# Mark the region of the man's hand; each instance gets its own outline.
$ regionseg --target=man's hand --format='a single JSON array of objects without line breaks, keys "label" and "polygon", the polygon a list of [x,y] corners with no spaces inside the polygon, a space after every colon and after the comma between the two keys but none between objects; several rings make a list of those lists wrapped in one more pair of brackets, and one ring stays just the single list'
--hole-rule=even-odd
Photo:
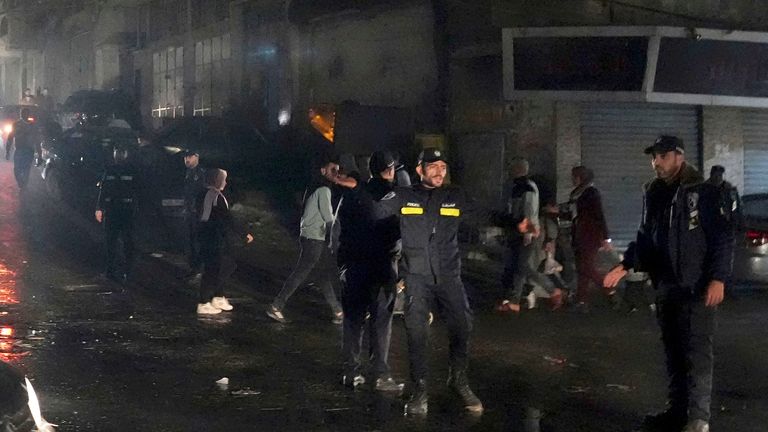
[{"label": "man's hand", "polygon": [[247,244],[251,243],[254,239],[254,237],[249,233],[247,234],[246,235],[246,244]]},{"label": "man's hand", "polygon": [[720,281],[714,280],[708,284],[706,292],[705,301],[705,305],[708,307],[714,307],[718,305],[723,301],[724,297],[724,283]]},{"label": "man's hand", "polygon": [[103,211],[101,210],[96,210],[95,213],[95,218],[99,224],[103,222]]},{"label": "man's hand", "polygon": [[345,175],[339,175],[333,178],[333,180],[335,184],[351,189],[355,188],[357,185],[357,181],[353,178],[349,176]]},{"label": "man's hand", "polygon": [[628,271],[624,269],[623,265],[619,264],[619,265],[615,267],[604,277],[603,284],[604,288],[615,288],[621,280],[621,279],[627,275]]}]

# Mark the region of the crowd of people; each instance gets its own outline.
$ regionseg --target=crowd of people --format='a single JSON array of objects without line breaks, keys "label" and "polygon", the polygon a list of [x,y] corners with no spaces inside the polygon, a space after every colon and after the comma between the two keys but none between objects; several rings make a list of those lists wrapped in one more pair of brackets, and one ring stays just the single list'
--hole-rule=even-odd
[{"label": "crowd of people", "polygon": [[[548,298],[554,310],[570,302],[578,310],[586,310],[594,286],[613,296],[619,283],[631,271],[647,273],[653,286],[670,380],[668,410],[645,419],[648,430],[709,431],[713,360],[713,337],[717,310],[730,276],[735,228],[739,221],[739,199],[735,188],[723,180],[724,167],[714,166],[708,181],[686,162],[683,141],[676,137],[662,136],[646,149],[656,176],[644,189],[642,219],[637,235],[620,262],[605,274],[596,265],[599,252],[612,250],[600,194],[594,184],[594,173],[586,166],[572,168],[573,189],[567,203],[540,202],[538,185],[529,177],[529,163],[522,157],[510,162],[511,181],[503,194],[503,208],[492,211],[480,208],[456,186],[446,184],[448,157],[440,148],[424,148],[414,168],[418,179],[413,185],[399,174],[405,171],[389,151],[375,151],[370,158],[368,179],[353,169],[340,170],[339,162],[330,156],[315,163],[315,178],[304,194],[297,263],[265,313],[280,324],[288,321],[284,311],[290,298],[312,273],[330,308],[332,322],[342,325],[342,384],[355,389],[370,380],[377,391],[401,391],[405,385],[394,380],[388,362],[392,320],[398,292],[405,292],[402,303],[409,352],[411,395],[404,410],[409,416],[426,414],[429,403],[427,374],[428,334],[433,310],[438,310],[449,335],[448,385],[459,395],[467,412],[482,413],[484,405],[470,387],[468,376],[469,341],[473,316],[462,279],[459,224],[469,216],[503,227],[505,234],[501,295],[495,309],[501,314],[519,314],[524,296],[530,305],[539,294]],[[237,226],[226,197],[227,171],[201,168],[199,153],[191,150],[185,152],[185,212],[189,243],[189,277],[199,284],[198,315],[213,315],[234,309],[223,290],[235,268],[230,239],[249,244],[254,237]],[[119,282],[127,278],[133,263],[133,223],[137,210],[136,170],[128,161],[127,149],[116,147],[102,178],[95,219],[105,226],[107,250],[106,276]],[[25,136],[24,113],[8,144],[16,149],[15,170],[20,187],[24,188],[35,149],[33,138]],[[556,259],[561,216],[570,219],[575,281],[567,284],[560,274],[563,267]],[[362,350],[365,330],[369,335],[369,375],[364,374]],[[122,239],[124,266],[117,265],[117,239]],[[342,281],[341,300],[337,296],[335,282]]]}]

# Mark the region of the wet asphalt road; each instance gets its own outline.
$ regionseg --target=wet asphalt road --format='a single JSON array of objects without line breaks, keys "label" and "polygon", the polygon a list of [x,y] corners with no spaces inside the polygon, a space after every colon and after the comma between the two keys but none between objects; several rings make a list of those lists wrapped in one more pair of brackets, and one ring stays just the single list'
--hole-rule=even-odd
[{"label": "wet asphalt road", "polygon": [[[461,414],[458,402],[443,384],[446,372],[447,342],[441,323],[433,325],[430,414],[424,419],[404,419],[402,396],[347,391],[339,385],[339,328],[330,323],[330,312],[317,291],[301,289],[285,309],[292,322],[285,326],[270,321],[263,312],[295,259],[295,245],[272,232],[240,254],[244,262],[228,290],[236,311],[203,320],[194,315],[195,291],[177,277],[183,270],[179,256],[165,253],[160,258],[143,253],[137,278],[124,288],[97,279],[101,264],[101,227],[46,193],[39,177],[34,177],[30,189],[20,195],[15,186],[10,162],[0,162],[0,329],[0,356],[24,371],[35,383],[46,419],[64,431],[297,431],[452,430],[525,431],[531,413],[541,412],[540,431],[633,431],[645,412],[663,407],[665,379],[657,327],[649,313],[621,314],[600,306],[588,315],[537,309],[513,318],[489,314],[495,266],[470,264],[467,279],[479,300],[472,347],[470,374],[474,388],[487,407],[482,417]],[[755,432],[768,430],[768,295],[750,293],[724,304],[717,339],[713,431]],[[391,354],[392,371],[400,381],[408,376],[402,319],[396,317]],[[230,385],[223,389],[214,382],[228,376]],[[156,249],[151,240],[142,244],[146,252]]]}]

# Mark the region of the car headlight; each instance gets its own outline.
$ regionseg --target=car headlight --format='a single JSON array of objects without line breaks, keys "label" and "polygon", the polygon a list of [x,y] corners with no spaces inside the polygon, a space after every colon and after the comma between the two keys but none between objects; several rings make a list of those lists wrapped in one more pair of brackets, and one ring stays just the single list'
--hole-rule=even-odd
[{"label": "car headlight", "polygon": [[7,134],[10,134],[13,130],[13,124],[9,123],[3,126],[3,132]]}]

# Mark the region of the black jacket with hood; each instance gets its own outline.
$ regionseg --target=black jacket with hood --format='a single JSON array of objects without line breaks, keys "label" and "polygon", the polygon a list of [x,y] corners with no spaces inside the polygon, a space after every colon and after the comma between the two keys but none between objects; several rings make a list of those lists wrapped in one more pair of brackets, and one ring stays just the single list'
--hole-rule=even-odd
[{"label": "black jacket with hood", "polygon": [[[648,272],[656,287],[662,278],[671,276],[679,287],[690,290],[694,294],[702,294],[709,282],[714,280],[727,282],[731,277],[734,238],[721,211],[718,192],[711,184],[705,183],[698,171],[685,164],[679,175],[679,183],[670,204],[666,207],[662,189],[666,187],[664,180],[657,178],[644,186],[643,213],[636,241],[630,244],[623,262],[625,269]],[[669,224],[668,238],[666,251],[660,249],[659,237],[661,224]],[[663,257],[669,257],[669,263],[662,262]],[[666,268],[672,275],[663,274]]]}]

